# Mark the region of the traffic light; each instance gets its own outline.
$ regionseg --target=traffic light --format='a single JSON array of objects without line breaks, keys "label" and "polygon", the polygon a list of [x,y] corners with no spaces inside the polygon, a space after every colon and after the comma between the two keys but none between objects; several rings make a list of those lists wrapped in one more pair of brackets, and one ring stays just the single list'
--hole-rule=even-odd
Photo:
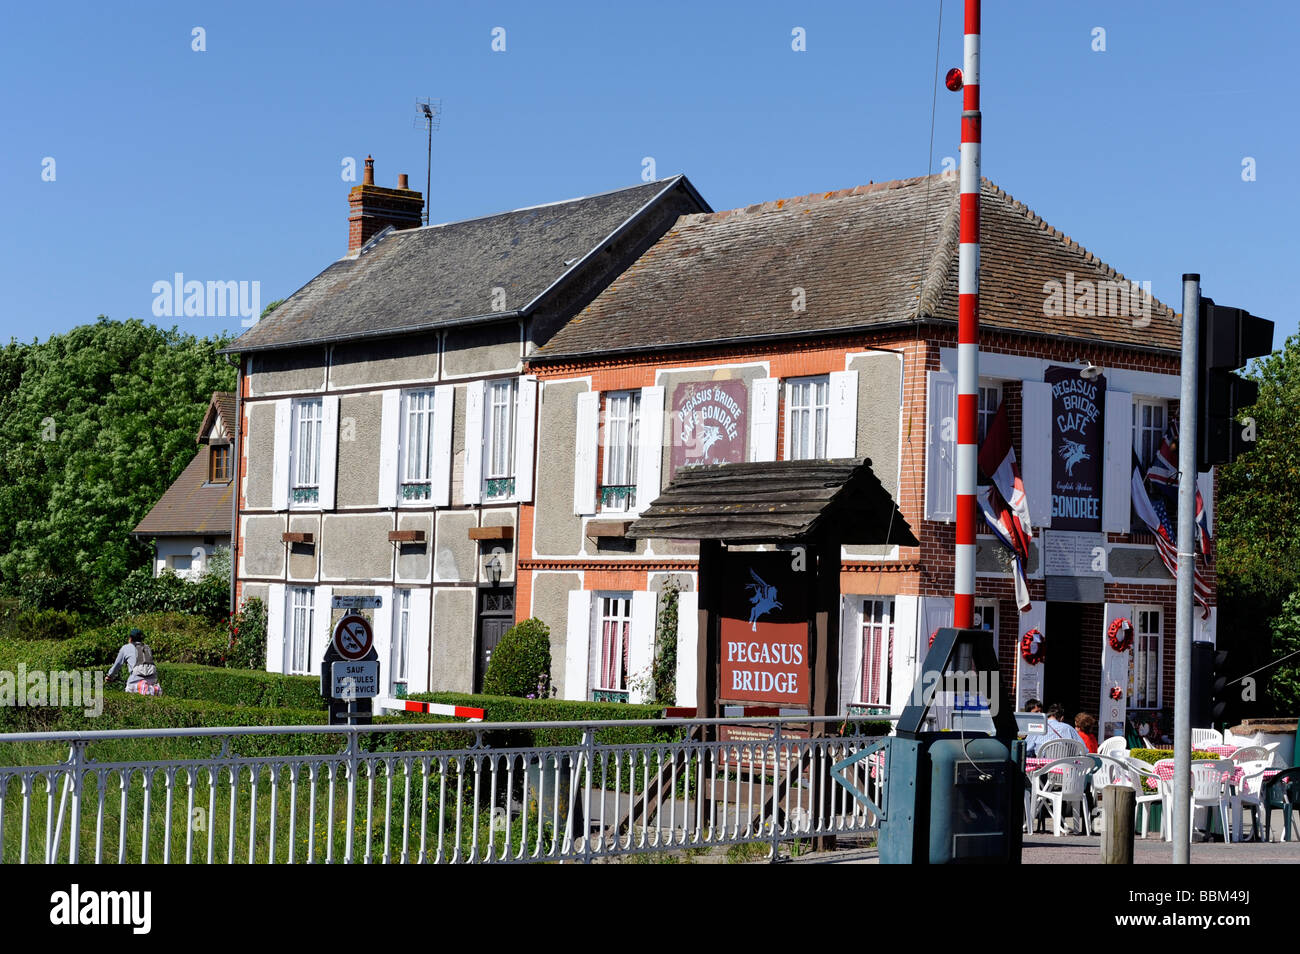
[{"label": "traffic light", "polygon": [[1221,723],[1226,717],[1226,712],[1229,707],[1229,695],[1227,685],[1226,663],[1228,652],[1221,651],[1215,651],[1212,662],[1212,672],[1211,676],[1209,713],[1211,725]]},{"label": "traffic light", "polygon": [[1273,322],[1250,314],[1242,309],[1216,305],[1211,298],[1202,297],[1200,301],[1197,438],[1197,469],[1203,473],[1216,464],[1229,462],[1250,449],[1253,436],[1245,437],[1238,416],[1258,400],[1258,385],[1241,377],[1232,372],[1244,367],[1251,358],[1267,355],[1272,352]]}]

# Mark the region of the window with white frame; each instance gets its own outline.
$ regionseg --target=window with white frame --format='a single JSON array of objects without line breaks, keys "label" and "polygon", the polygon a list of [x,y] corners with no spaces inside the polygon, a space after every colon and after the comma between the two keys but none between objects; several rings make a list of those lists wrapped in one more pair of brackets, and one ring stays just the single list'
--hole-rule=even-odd
[{"label": "window with white frame", "polygon": [[289,617],[289,672],[295,674],[309,674],[312,662],[311,647],[311,637],[313,629],[314,603],[314,589],[305,587],[291,587],[289,591],[290,610]]},{"label": "window with white frame", "polygon": [[895,600],[889,597],[865,599],[863,603],[861,704],[885,706],[890,704],[894,634]]},{"label": "window with white frame", "polygon": [[788,407],[787,441],[790,460],[821,459],[826,457],[827,424],[829,415],[829,379],[826,375],[813,378],[795,379],[790,382],[787,401]]},{"label": "window with white frame", "polygon": [[517,397],[517,381],[512,378],[488,382],[485,395],[485,425],[486,429],[484,471],[485,488],[484,497],[488,499],[509,497],[514,494],[514,464],[515,424]]},{"label": "window with white frame", "polygon": [[1136,709],[1157,708],[1161,707],[1162,617],[1161,608],[1154,606],[1140,606],[1134,608],[1134,644],[1131,661],[1128,700],[1128,707]]},{"label": "window with white frame", "polygon": [[321,398],[294,401],[293,408],[291,445],[293,457],[292,468],[291,501],[296,504],[316,504],[319,500],[320,467],[322,427],[323,415]]},{"label": "window with white frame", "polygon": [[993,651],[997,654],[998,628],[997,603],[993,601],[977,601],[973,608],[973,628],[989,631],[993,634]]},{"label": "window with white frame", "polygon": [[640,391],[611,392],[606,398],[603,454],[604,458],[600,502],[602,511],[625,511],[635,509],[636,504],[637,456],[639,437]]},{"label": "window with white frame", "polygon": [[1000,405],[1002,388],[1000,382],[981,382],[978,389],[978,416],[977,427],[978,443],[982,446],[992,422]]},{"label": "window with white frame", "polygon": [[401,461],[400,465],[401,483],[401,500],[406,501],[426,501],[431,499],[433,448],[432,434],[434,407],[434,391],[430,389],[403,392],[402,399]]},{"label": "window with white frame", "polygon": [[1167,409],[1166,402],[1145,400],[1135,398],[1132,403],[1134,446],[1144,471],[1149,468],[1164,438],[1167,424]]},{"label": "window with white frame", "polygon": [[631,607],[632,601],[630,593],[600,594],[597,598],[597,634],[600,645],[600,666],[595,687],[598,691],[615,692],[626,692],[628,688],[628,657],[631,628]]},{"label": "window with white frame", "polygon": [[407,682],[409,678],[409,662],[410,636],[412,623],[411,602],[411,592],[408,588],[395,591],[393,631],[391,650],[390,670],[391,674],[390,682]]}]

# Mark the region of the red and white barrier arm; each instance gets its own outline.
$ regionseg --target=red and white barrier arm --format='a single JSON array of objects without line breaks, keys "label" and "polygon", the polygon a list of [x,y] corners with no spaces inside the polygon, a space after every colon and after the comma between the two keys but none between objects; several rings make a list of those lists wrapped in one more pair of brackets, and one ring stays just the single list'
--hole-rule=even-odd
[{"label": "red and white barrier arm", "polygon": [[377,703],[382,707],[389,710],[445,715],[466,719],[470,722],[482,722],[484,717],[484,710],[479,708],[422,702],[403,699],[389,698],[380,698]]}]

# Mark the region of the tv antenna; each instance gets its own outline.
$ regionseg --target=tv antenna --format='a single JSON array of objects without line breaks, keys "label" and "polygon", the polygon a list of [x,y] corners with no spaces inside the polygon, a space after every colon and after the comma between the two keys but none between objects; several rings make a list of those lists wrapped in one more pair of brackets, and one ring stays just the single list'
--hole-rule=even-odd
[{"label": "tv antenna", "polygon": [[442,104],[441,99],[423,98],[416,101],[417,111],[415,121],[415,128],[424,127],[427,133],[428,152],[427,157],[426,191],[422,217],[424,226],[430,223],[429,212],[431,201],[431,169],[432,133],[439,128],[442,112]]}]

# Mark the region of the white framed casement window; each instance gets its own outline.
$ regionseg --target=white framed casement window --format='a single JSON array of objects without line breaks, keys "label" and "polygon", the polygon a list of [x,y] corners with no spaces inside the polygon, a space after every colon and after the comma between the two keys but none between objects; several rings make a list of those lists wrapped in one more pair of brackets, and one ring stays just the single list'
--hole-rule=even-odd
[{"label": "white framed casement window", "polygon": [[639,391],[609,392],[605,397],[604,454],[602,481],[599,498],[601,512],[624,512],[636,509],[636,487],[638,476],[638,457],[641,395]]},{"label": "white framed casement window", "polygon": [[289,605],[289,619],[287,672],[294,674],[311,674],[312,657],[312,635],[314,627],[314,589],[309,587],[290,587],[288,595]]},{"label": "white framed casement window", "polygon": [[1162,629],[1162,609],[1158,606],[1134,606],[1133,611],[1134,643],[1130,665],[1128,707],[1135,709],[1148,709],[1161,707]]},{"label": "white framed casement window", "polygon": [[816,377],[793,379],[788,383],[786,422],[786,459],[793,460],[821,459],[827,457],[827,425],[829,414],[829,377],[824,375]]},{"label": "white framed casement window", "polygon": [[996,656],[998,648],[998,610],[996,601],[975,601],[973,609],[973,628],[989,631],[993,634],[993,649]]},{"label": "white framed casement window", "polygon": [[894,644],[895,599],[891,597],[865,598],[862,610],[862,673],[859,704],[875,706],[890,706]]},{"label": "white framed casement window", "polygon": [[595,596],[596,637],[600,663],[594,677],[593,696],[594,701],[628,701],[629,652],[632,623],[632,593],[600,593]]},{"label": "white framed casement window", "polygon": [[1164,438],[1167,425],[1167,401],[1144,399],[1135,396],[1132,401],[1133,431],[1134,448],[1144,471],[1149,468]]},{"label": "white framed casement window", "polygon": [[388,681],[390,685],[397,682],[409,684],[410,664],[410,650],[412,626],[412,608],[411,589],[399,589],[394,592],[393,609],[394,616],[389,667],[390,676]]},{"label": "white framed casement window", "polygon": [[400,479],[399,502],[432,502],[432,491],[434,441],[433,437],[435,394],[433,388],[403,392],[401,400]]},{"label": "white framed casement window", "polygon": [[290,503],[297,506],[314,507],[320,504],[322,427],[323,419],[323,403],[320,398],[295,400],[292,405],[291,470]]},{"label": "white framed casement window", "polygon": [[992,422],[1000,405],[1002,397],[1002,383],[998,381],[991,381],[981,380],[978,389],[978,420],[977,427],[978,443],[982,446]]},{"label": "white framed casement window", "polygon": [[483,473],[484,484],[483,499],[488,500],[510,498],[515,495],[515,440],[517,393],[517,380],[512,378],[487,382],[484,395],[484,450]]}]

